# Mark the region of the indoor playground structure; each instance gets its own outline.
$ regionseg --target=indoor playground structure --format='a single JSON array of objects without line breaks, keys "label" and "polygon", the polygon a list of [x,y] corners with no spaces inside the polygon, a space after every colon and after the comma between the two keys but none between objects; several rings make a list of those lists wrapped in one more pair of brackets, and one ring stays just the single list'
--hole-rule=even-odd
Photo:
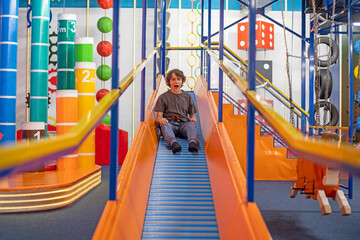
[{"label": "indoor playground structure", "polygon": [[[353,180],[360,172],[360,151],[358,145],[360,138],[360,56],[359,51],[360,1],[328,0],[263,0],[259,1],[227,0],[166,0],[144,1],[90,0],[86,1],[10,0],[0,2],[0,214],[29,214],[45,210],[61,211],[65,207],[69,207],[102,183],[101,175],[104,165],[109,165],[109,198],[93,234],[94,239],[273,239],[255,198],[255,181],[290,181],[287,198],[307,198],[317,200],[319,215],[337,215],[346,216],[359,213],[352,210],[349,199],[353,198]],[[164,77],[174,67],[183,70],[187,78],[182,90],[189,91],[197,106],[197,131],[200,137],[199,152],[187,152],[187,139],[178,139],[183,150],[174,154],[168,149],[156,123],[155,105],[159,96],[168,90]],[[334,199],[339,213],[329,204]],[[276,199],[284,196],[268,196]]]}]

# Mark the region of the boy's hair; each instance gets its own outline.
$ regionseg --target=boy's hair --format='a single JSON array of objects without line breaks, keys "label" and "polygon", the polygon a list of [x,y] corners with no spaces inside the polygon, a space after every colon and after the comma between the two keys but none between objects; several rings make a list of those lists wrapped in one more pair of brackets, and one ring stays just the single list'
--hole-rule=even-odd
[{"label": "boy's hair", "polygon": [[182,80],[182,83],[183,85],[186,80],[186,78],[183,72],[184,71],[182,71],[178,69],[174,69],[170,71],[169,71],[166,76],[166,83],[170,88],[170,80],[172,76],[173,72],[178,78],[179,76]]}]

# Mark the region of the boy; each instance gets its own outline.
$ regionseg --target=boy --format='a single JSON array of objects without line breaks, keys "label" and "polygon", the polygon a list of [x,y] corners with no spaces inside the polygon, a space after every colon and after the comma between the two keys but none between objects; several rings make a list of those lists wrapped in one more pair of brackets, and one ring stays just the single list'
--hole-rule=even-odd
[{"label": "boy", "polygon": [[[182,71],[174,68],[173,70],[169,71],[166,77],[166,82],[170,89],[159,97],[154,110],[157,114],[156,123],[160,125],[161,131],[169,148],[171,148],[174,154],[182,149],[175,136],[183,137],[187,137],[189,144],[188,150],[191,152],[198,152],[199,140],[196,128],[197,118],[196,120],[195,114],[197,110],[193,100],[191,96],[188,92],[184,92],[181,88],[186,79]],[[187,117],[189,113],[190,118]]]}]

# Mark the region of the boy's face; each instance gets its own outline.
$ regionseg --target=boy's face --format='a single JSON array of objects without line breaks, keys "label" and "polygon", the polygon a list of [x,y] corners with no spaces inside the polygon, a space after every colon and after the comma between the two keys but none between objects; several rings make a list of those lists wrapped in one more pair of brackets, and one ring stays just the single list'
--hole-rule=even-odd
[{"label": "boy's face", "polygon": [[173,72],[170,80],[170,82],[169,80],[171,90],[172,92],[177,93],[181,92],[182,83],[182,79],[179,77],[174,73]]}]

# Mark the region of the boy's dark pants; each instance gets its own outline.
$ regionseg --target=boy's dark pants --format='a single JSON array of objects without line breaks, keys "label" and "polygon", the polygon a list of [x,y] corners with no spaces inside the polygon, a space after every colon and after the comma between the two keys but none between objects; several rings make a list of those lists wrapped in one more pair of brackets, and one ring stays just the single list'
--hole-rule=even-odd
[{"label": "boy's dark pants", "polygon": [[193,122],[189,121],[185,122],[173,121],[169,121],[169,123],[165,125],[161,126],[161,130],[162,134],[164,137],[168,147],[171,148],[173,143],[177,141],[176,136],[186,138],[188,139],[188,143],[195,142],[198,147],[199,145],[199,138],[197,133],[196,124]]}]

